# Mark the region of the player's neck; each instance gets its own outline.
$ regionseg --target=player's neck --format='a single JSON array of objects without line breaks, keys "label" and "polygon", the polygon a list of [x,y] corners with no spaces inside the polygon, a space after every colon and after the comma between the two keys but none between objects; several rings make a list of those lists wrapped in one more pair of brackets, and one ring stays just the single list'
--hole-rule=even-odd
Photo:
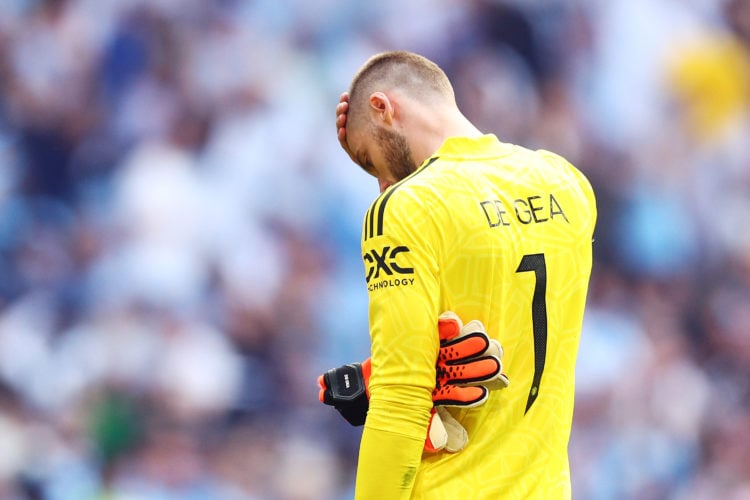
[{"label": "player's neck", "polygon": [[432,110],[428,113],[419,115],[418,123],[406,128],[409,132],[407,138],[415,160],[418,165],[422,163],[436,152],[449,137],[468,137],[475,138],[480,137],[484,134],[478,129],[457,109]]}]

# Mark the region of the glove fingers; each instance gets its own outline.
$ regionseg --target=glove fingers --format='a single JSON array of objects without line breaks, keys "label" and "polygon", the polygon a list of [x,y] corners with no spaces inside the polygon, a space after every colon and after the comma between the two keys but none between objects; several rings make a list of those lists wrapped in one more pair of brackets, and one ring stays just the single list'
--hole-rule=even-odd
[{"label": "glove fingers", "polygon": [[438,316],[438,327],[439,337],[441,341],[448,340],[458,337],[460,335],[463,325],[461,320],[453,311],[445,311]]},{"label": "glove fingers", "polygon": [[[371,358],[369,357],[363,361],[360,366],[361,368],[362,374],[367,392],[369,399],[369,380],[371,376]],[[500,344],[496,342],[498,347],[500,347]]]},{"label": "glove fingers", "polygon": [[320,402],[326,404],[326,391],[329,391],[323,375],[322,373],[318,378],[317,381],[319,388],[319,398]]},{"label": "glove fingers", "polygon": [[483,386],[465,386],[447,385],[435,389],[433,392],[433,404],[436,406],[442,406],[463,407],[468,408],[478,406],[484,403],[489,395],[488,389]]},{"label": "glove fingers", "polygon": [[322,379],[322,384],[318,383],[322,389],[319,393],[319,399],[325,404],[331,406],[335,406],[337,397],[334,394],[333,384],[335,383],[336,372],[332,369],[319,377]]},{"label": "glove fingers", "polygon": [[448,434],[441,418],[433,406],[424,447],[425,452],[435,453],[445,448],[448,443]]},{"label": "glove fingers", "polygon": [[473,332],[469,334],[452,340],[441,342],[438,357],[438,363],[443,362],[467,359],[481,354],[487,350],[491,345],[489,338],[482,332]]},{"label": "glove fingers", "polygon": [[504,355],[504,351],[501,345],[498,340],[494,339],[489,339],[489,345],[486,351],[481,354],[484,355],[491,355],[496,357],[501,361]]},{"label": "glove fingers", "polygon": [[468,442],[468,434],[466,430],[450,413],[446,408],[441,407],[437,407],[436,412],[436,418],[440,418],[445,429],[446,429],[447,439],[445,450],[452,453],[460,451],[465,447]]},{"label": "glove fingers", "polygon": [[470,334],[474,332],[481,332],[487,336],[486,328],[480,320],[474,319],[462,326],[460,334],[461,336]]},{"label": "glove fingers", "polygon": [[502,366],[499,360],[492,356],[486,356],[458,364],[438,365],[437,370],[437,381],[438,385],[464,384],[479,384],[492,379],[498,375],[501,371]]},{"label": "glove fingers", "polygon": [[509,386],[509,380],[506,374],[498,373],[497,375],[490,379],[481,383],[483,386],[490,390],[494,390],[501,389],[505,388]]}]

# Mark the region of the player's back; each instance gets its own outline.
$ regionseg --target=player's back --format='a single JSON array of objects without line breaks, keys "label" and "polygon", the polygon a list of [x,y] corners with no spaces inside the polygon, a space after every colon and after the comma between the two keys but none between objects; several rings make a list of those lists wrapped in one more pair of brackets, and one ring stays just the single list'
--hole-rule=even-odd
[{"label": "player's back", "polygon": [[573,409],[575,364],[591,263],[592,236],[596,215],[593,193],[584,176],[561,157],[545,151],[536,152],[498,142],[492,135],[477,140],[450,138],[437,154],[438,158],[398,189],[407,197],[413,196],[428,210],[434,226],[434,238],[440,273],[440,310],[453,310],[466,320],[481,319],[491,336],[499,339],[505,350],[504,369],[512,382],[507,389],[494,392],[484,407],[452,412],[469,432],[469,445],[457,454],[424,455],[412,498],[570,498],[570,481],[567,451]]}]

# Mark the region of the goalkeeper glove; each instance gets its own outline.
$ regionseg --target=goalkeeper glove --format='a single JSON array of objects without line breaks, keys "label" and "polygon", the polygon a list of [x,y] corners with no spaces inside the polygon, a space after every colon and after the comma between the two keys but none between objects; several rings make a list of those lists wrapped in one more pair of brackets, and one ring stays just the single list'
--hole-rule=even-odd
[{"label": "goalkeeper glove", "polygon": [[436,386],[433,392],[433,401],[436,406],[473,407],[483,404],[489,396],[489,390],[506,388],[510,384],[507,376],[502,373],[502,365],[503,349],[497,340],[489,338],[483,324],[478,320],[474,320],[464,325],[459,317],[451,311],[446,311],[439,316],[440,348],[436,365]]},{"label": "goalkeeper glove", "polygon": [[319,400],[327,405],[334,406],[349,423],[354,426],[364,425],[369,407],[369,381],[371,370],[371,357],[360,363],[352,363],[328,370],[325,374],[318,376],[319,394]]},{"label": "goalkeeper glove", "polygon": [[497,340],[489,338],[481,321],[474,320],[464,325],[459,317],[451,311],[446,311],[439,316],[440,348],[436,365],[436,385],[433,391],[433,407],[427,439],[425,443],[425,451],[436,452],[444,449],[450,452],[457,452],[464,448],[468,441],[468,433],[445,407],[471,408],[482,405],[488,399],[490,390],[501,389],[509,386],[509,379],[502,372],[503,349]]},{"label": "goalkeeper glove", "polygon": [[[485,402],[491,389],[506,387],[509,379],[502,372],[502,349],[497,341],[488,337],[482,323],[475,320],[464,326],[456,314],[449,311],[440,315],[438,325],[440,340],[440,348],[436,365],[436,384],[433,394],[433,406],[425,444],[425,451],[436,452],[444,449],[451,452],[459,451],[466,445],[468,438],[466,431],[443,406],[462,407],[476,407]],[[369,406],[369,379],[371,368],[369,358],[362,363],[349,364],[330,370],[318,378],[320,401],[337,409],[347,421],[356,426],[364,424]]]}]

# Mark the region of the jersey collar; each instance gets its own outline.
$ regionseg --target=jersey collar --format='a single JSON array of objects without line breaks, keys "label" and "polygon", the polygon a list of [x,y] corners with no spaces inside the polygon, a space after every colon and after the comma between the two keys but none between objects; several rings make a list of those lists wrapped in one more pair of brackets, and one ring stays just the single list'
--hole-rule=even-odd
[{"label": "jersey collar", "polygon": [[489,155],[497,155],[498,149],[502,143],[498,139],[494,134],[487,134],[477,138],[463,137],[451,137],[447,138],[437,151],[431,157],[460,157],[464,158],[477,157],[485,157]]}]

